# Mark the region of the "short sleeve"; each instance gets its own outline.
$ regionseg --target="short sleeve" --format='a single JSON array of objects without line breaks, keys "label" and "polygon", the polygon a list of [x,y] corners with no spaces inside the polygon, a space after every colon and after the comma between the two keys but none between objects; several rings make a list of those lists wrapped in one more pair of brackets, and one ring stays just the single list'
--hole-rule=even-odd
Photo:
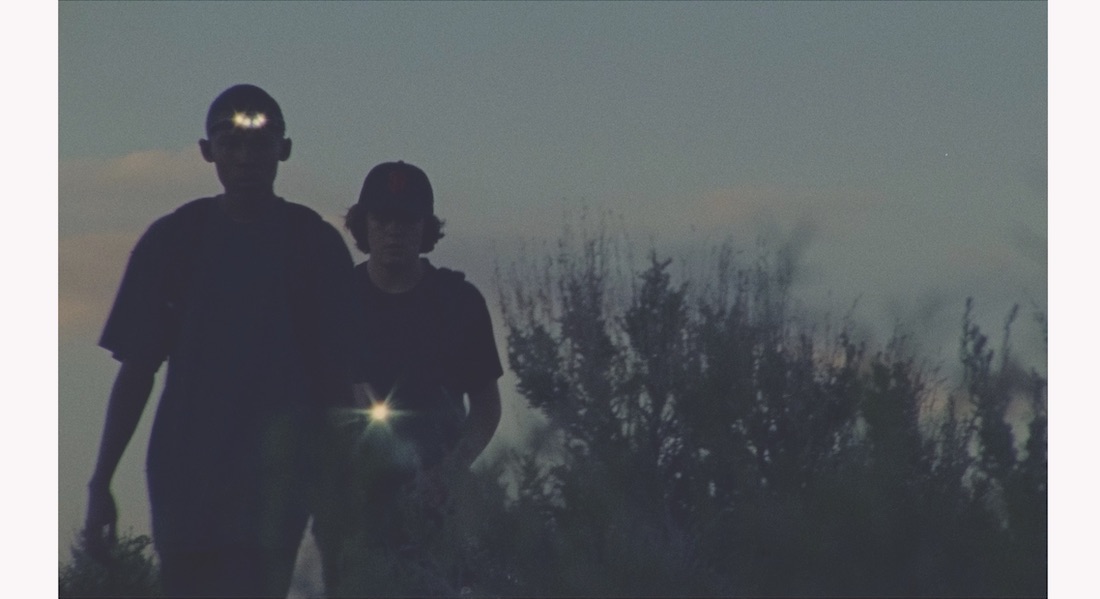
[{"label": "short sleeve", "polygon": [[139,240],[132,251],[113,305],[98,344],[111,352],[117,360],[138,362],[159,368],[170,352],[173,335],[172,307],[169,302],[167,287],[170,269],[169,264],[168,221],[166,217],[155,222]]},{"label": "short sleeve", "polygon": [[490,314],[483,296],[472,284],[466,282],[463,286],[464,312],[463,317],[466,321],[462,356],[462,364],[458,371],[459,383],[465,392],[476,389],[498,379],[504,374],[496,345]]}]

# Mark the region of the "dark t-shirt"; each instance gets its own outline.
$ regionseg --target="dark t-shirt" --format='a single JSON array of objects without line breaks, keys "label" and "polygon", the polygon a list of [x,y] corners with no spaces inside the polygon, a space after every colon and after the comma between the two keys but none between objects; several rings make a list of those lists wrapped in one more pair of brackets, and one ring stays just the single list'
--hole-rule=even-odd
[{"label": "dark t-shirt", "polygon": [[393,421],[398,432],[418,442],[422,460],[428,465],[438,460],[446,449],[453,447],[465,411],[463,395],[499,379],[503,371],[495,343],[490,316],[483,295],[459,272],[434,266],[423,258],[425,273],[420,283],[408,292],[394,294],[381,291],[370,281],[366,262],[355,267],[356,286],[365,317],[365,332],[376,352],[372,352],[362,376],[380,396],[388,398],[393,408],[406,415]]},{"label": "dark t-shirt", "polygon": [[236,222],[227,217],[212,198],[204,198],[156,221],[135,246],[100,343],[118,358],[158,366],[167,358],[168,371],[151,438],[147,463],[155,542],[161,547],[193,548],[232,543],[276,544],[297,541],[286,537],[306,513],[301,499],[308,434],[321,420],[329,399],[318,394],[337,377],[348,380],[352,366],[364,359],[367,337],[357,332],[362,316],[355,308],[350,254],[338,232],[307,208],[280,200],[254,222]]}]

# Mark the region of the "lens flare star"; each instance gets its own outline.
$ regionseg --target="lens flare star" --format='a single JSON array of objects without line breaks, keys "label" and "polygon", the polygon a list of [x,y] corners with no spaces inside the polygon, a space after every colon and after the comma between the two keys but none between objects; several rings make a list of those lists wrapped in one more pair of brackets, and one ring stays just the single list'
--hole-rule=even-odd
[{"label": "lens flare star", "polygon": [[368,410],[368,414],[371,420],[377,422],[385,422],[390,417],[392,413],[387,401],[381,401],[373,404]]}]

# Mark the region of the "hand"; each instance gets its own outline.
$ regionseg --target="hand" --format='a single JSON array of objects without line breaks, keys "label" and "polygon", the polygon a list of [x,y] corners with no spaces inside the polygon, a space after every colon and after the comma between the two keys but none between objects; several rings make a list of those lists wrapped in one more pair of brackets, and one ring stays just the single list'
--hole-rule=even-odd
[{"label": "hand", "polygon": [[425,507],[436,510],[441,510],[446,504],[448,497],[448,488],[442,468],[438,465],[430,469],[420,472],[416,482],[418,496],[420,497]]},{"label": "hand", "polygon": [[444,461],[424,471],[419,474],[417,484],[419,493],[427,507],[441,511],[445,511],[451,499],[451,489],[459,483],[461,472],[453,462],[449,460]]},{"label": "hand", "polygon": [[117,510],[114,498],[108,486],[92,485],[89,489],[89,495],[85,525],[83,532],[85,547],[90,556],[100,561],[106,561],[109,557],[111,550],[117,542]]}]

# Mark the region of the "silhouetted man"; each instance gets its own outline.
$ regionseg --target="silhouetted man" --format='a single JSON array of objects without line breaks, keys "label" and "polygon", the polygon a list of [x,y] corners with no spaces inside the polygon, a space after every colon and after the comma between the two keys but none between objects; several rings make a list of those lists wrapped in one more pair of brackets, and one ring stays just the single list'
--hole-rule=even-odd
[{"label": "silhouetted man", "polygon": [[[403,550],[415,542],[408,530],[423,527],[409,518],[438,520],[442,515],[449,482],[461,477],[489,443],[499,423],[502,405],[496,381],[503,373],[485,300],[461,272],[436,267],[420,254],[430,252],[442,236],[442,221],[435,216],[433,191],[425,172],[409,163],[394,162],[377,165],[366,176],[358,202],[344,219],[358,247],[371,258],[355,268],[355,287],[373,351],[359,380],[368,382],[372,395],[365,406],[372,421],[353,446],[357,452],[338,454],[325,464],[330,469],[324,494],[331,511],[320,510],[315,518],[314,532],[322,555],[326,586],[329,595],[398,594],[402,595],[445,592],[447,587],[424,588],[425,579],[403,580],[399,577],[401,561],[409,561]],[[397,559],[396,571],[385,571]]]},{"label": "silhouetted man", "polygon": [[308,515],[306,493],[312,434],[317,434],[327,408],[350,404],[350,366],[362,359],[363,335],[356,333],[351,257],[339,233],[311,210],[276,196],[273,189],[278,163],[289,159],[291,147],[280,107],[264,90],[248,84],[228,88],[211,103],[206,120],[206,138],[198,141],[203,158],[215,166],[224,194],[192,201],[153,223],[135,246],[100,341],[122,363],[110,395],[100,452],[91,482],[85,534],[93,550],[113,541],[117,514],[109,483],[146,405],[157,369],[167,359],[167,377],[150,439],[147,468],[154,541],[159,556],[164,591],[171,596],[285,596]]}]

